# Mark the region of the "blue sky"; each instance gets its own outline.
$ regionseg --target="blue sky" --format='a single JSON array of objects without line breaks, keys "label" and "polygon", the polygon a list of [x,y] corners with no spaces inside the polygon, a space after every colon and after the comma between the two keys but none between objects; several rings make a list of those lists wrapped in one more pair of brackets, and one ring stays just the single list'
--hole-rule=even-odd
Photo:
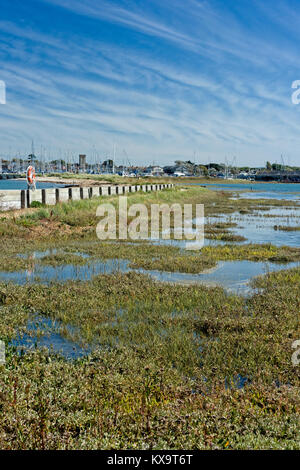
[{"label": "blue sky", "polygon": [[279,161],[283,153],[286,163],[300,165],[300,105],[291,104],[292,81],[300,79],[300,0],[278,0],[269,3],[259,0],[110,0],[1,0],[0,31],[0,79],[7,83],[7,103],[0,106],[0,154],[29,154],[33,138],[37,154],[43,151],[47,158],[76,156],[86,152],[90,159],[111,154],[115,143],[119,164],[127,155],[132,163],[168,164],[177,159],[188,159],[202,162],[231,160],[235,156],[239,165],[264,165],[266,160]]}]

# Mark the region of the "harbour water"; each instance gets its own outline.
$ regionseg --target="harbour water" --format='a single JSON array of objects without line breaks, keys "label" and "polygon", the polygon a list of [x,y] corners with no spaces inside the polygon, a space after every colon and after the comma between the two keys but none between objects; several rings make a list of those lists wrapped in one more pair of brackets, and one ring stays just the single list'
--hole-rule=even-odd
[{"label": "harbour water", "polygon": [[296,183],[295,184],[283,183],[258,183],[254,182],[240,183],[233,183],[227,182],[225,183],[207,183],[203,185],[214,190],[219,190],[237,192],[239,193],[240,197],[248,198],[265,199],[296,200],[300,202],[300,184]]},{"label": "harbour water", "polygon": [[[4,180],[0,180],[0,191],[3,190],[26,190],[27,188],[27,183],[26,179],[8,179]],[[63,187],[66,185],[62,184],[49,183],[43,182],[39,182],[37,179],[36,188],[39,189],[44,189],[56,187]]]}]

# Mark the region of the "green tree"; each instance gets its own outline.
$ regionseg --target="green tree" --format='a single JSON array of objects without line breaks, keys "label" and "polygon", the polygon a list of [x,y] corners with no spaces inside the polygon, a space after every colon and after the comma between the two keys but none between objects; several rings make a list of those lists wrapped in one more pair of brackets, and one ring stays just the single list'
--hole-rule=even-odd
[{"label": "green tree", "polygon": [[272,170],[272,166],[270,162],[268,160],[266,163],[266,168],[269,172],[270,171]]}]

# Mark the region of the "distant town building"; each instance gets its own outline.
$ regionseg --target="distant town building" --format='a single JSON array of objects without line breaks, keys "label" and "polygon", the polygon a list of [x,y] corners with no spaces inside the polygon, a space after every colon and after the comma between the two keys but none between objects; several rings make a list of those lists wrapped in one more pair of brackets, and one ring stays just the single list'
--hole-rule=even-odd
[{"label": "distant town building", "polygon": [[80,171],[85,171],[86,167],[86,155],[84,154],[80,154],[79,157],[79,167]]},{"label": "distant town building", "polygon": [[145,172],[145,176],[162,176],[164,172],[163,168],[159,166],[151,166],[147,167]]}]

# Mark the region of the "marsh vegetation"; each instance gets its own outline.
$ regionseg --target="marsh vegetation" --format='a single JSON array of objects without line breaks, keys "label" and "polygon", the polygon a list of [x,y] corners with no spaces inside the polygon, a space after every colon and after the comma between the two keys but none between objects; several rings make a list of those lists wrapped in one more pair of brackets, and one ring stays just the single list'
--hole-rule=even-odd
[{"label": "marsh vegetation", "polygon": [[[209,287],[201,284],[188,286],[157,282],[144,272],[118,272],[97,275],[89,280],[58,282],[37,282],[20,285],[8,282],[0,282],[0,336],[6,343],[7,362],[0,367],[0,448],[8,449],[299,449],[299,368],[292,364],[292,343],[300,338],[300,267],[268,274],[253,281],[254,293],[246,298],[226,293],[221,287]],[[32,252],[41,252],[38,263],[55,268],[67,264],[83,266],[93,260],[127,260],[130,268],[189,273],[197,273],[214,266],[220,261],[244,260],[286,263],[300,260],[300,248],[269,244],[252,244],[250,240],[234,240],[235,222],[207,223],[207,237],[215,238],[216,245],[207,245],[198,253],[190,253],[175,244],[156,244],[148,242],[100,242],[95,235],[97,198],[33,210],[16,217],[8,214],[0,218],[0,229],[3,252],[0,261],[0,270],[4,272],[31,270],[35,260]],[[253,214],[258,210],[286,207],[293,211],[297,206],[294,201],[232,199],[230,193],[214,192],[197,187],[178,188],[173,191],[129,195],[130,202],[143,202],[149,206],[153,202],[205,203],[206,216],[216,217],[244,212]],[[39,337],[50,337],[53,332],[87,351],[78,359],[69,359],[48,349],[33,348]],[[33,349],[19,349],[13,340],[31,335]],[[46,331],[39,322],[33,330],[32,323],[37,317],[49,320]],[[107,197],[106,202],[117,204],[118,197]]]}]

